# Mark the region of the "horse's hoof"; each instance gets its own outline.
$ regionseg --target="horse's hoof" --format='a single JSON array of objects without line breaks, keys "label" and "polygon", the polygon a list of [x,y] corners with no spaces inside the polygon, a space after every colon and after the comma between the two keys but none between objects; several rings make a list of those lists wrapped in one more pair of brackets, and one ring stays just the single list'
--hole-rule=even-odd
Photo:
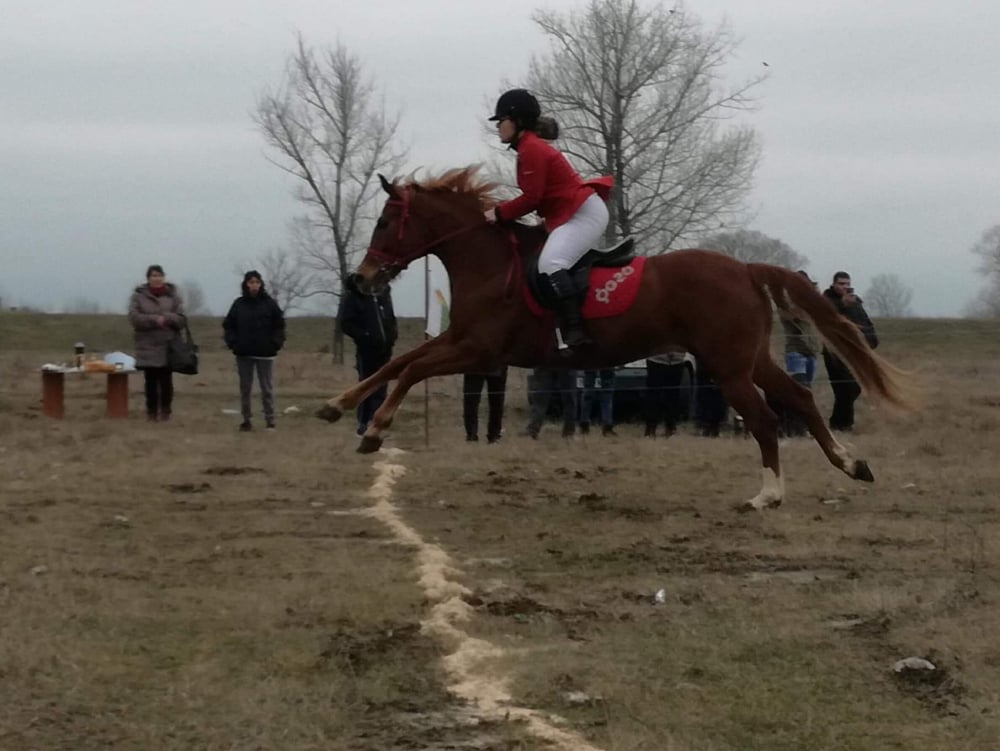
[{"label": "horse's hoof", "polygon": [[315,416],[320,419],[332,423],[338,421],[343,415],[343,411],[339,408],[326,403],[323,407],[316,411]]},{"label": "horse's hoof", "polygon": [[362,439],[357,450],[358,453],[365,454],[375,453],[381,448],[383,441],[381,436],[372,437],[365,435]]},{"label": "horse's hoof", "polygon": [[752,500],[734,504],[733,509],[737,512],[742,514],[762,511],[766,509],[772,509],[780,507],[782,503],[782,499],[768,499],[762,503],[758,502],[756,503]]},{"label": "horse's hoof", "polygon": [[856,460],[854,466],[853,474],[852,475],[854,479],[866,482],[874,482],[874,476],[869,467],[868,463],[863,460]]}]

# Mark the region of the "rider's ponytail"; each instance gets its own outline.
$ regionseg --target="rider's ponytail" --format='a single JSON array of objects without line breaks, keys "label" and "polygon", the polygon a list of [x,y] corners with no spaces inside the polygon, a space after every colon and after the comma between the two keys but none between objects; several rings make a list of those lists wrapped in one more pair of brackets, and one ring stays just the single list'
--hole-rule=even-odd
[{"label": "rider's ponytail", "polygon": [[556,140],[559,134],[559,127],[558,123],[553,117],[547,116],[539,116],[533,129],[540,138],[551,141]]}]

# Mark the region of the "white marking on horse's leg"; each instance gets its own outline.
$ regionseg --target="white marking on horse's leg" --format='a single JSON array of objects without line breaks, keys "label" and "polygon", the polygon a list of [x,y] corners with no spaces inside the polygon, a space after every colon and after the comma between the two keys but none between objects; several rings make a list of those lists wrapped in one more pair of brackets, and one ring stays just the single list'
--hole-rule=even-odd
[{"label": "white marking on horse's leg", "polygon": [[746,502],[746,506],[755,510],[778,506],[782,503],[784,495],[784,478],[766,466],[762,471],[763,480],[761,492],[752,499]]},{"label": "white marking on horse's leg", "polygon": [[855,460],[846,447],[833,438],[833,452],[837,457],[840,462],[840,468],[849,475],[853,476],[853,471],[855,464]]}]

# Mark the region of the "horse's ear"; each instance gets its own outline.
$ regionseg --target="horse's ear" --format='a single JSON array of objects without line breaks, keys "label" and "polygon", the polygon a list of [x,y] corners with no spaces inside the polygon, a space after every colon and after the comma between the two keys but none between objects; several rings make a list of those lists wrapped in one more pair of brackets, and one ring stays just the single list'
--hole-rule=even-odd
[{"label": "horse's ear", "polygon": [[392,198],[398,198],[396,186],[388,181],[380,172],[378,175],[383,190]]}]

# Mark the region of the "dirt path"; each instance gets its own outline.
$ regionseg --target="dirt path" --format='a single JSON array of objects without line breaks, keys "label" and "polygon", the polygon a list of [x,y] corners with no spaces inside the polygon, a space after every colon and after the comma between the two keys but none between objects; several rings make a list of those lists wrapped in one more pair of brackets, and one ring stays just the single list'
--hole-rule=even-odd
[{"label": "dirt path", "polygon": [[420,585],[432,605],[429,616],[421,622],[423,630],[434,637],[449,651],[444,658],[444,666],[450,680],[448,690],[471,704],[482,719],[490,721],[517,719],[523,721],[531,735],[568,751],[600,751],[580,736],[557,726],[566,722],[562,718],[513,704],[506,676],[490,671],[489,663],[505,654],[501,648],[487,641],[471,637],[460,625],[469,619],[473,609],[462,599],[470,591],[452,579],[459,573],[448,554],[440,546],[426,542],[416,530],[406,524],[393,503],[393,489],[397,478],[405,474],[406,468],[400,462],[404,452],[395,448],[381,452],[389,457],[373,464],[378,474],[368,493],[374,502],[370,515],[384,524],[398,541],[415,549]]}]

